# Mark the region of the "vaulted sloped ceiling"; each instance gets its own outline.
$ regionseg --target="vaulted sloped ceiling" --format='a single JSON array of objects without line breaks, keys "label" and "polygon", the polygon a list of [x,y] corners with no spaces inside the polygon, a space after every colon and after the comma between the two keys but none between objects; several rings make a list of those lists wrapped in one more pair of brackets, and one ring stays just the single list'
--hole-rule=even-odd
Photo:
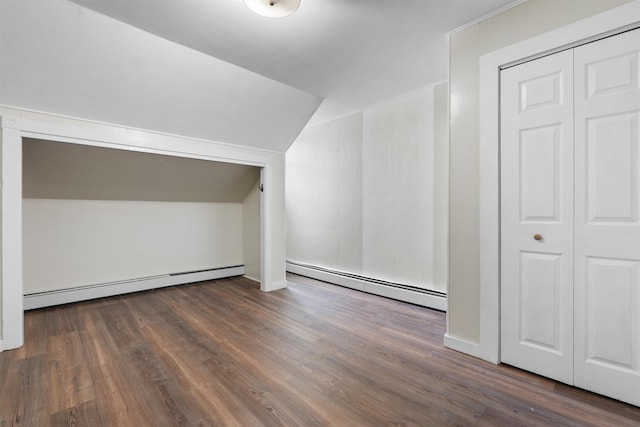
[{"label": "vaulted sloped ceiling", "polygon": [[258,167],[106,148],[34,139],[23,138],[23,197],[39,199],[111,200],[130,201],[197,202],[241,203],[249,192],[256,187],[260,172]]},{"label": "vaulted sloped ceiling", "polygon": [[312,122],[319,122],[350,113],[417,88],[447,79],[447,32],[482,15],[519,0],[303,0],[298,11],[288,18],[270,19],[255,15],[239,0],[0,0],[0,104],[264,149],[284,152],[313,115]]},{"label": "vaulted sloped ceiling", "polygon": [[284,152],[307,122],[322,100],[318,97],[237,66],[162,38],[65,0],[0,0],[0,105],[40,111],[269,150]]},{"label": "vaulted sloped ceiling", "polygon": [[409,91],[446,80],[448,67],[448,32],[479,17],[519,0],[302,0],[299,9],[290,17],[275,19],[265,18],[254,14],[239,0],[72,0],[77,3],[165,38],[325,99],[313,120],[318,122],[355,112]]}]

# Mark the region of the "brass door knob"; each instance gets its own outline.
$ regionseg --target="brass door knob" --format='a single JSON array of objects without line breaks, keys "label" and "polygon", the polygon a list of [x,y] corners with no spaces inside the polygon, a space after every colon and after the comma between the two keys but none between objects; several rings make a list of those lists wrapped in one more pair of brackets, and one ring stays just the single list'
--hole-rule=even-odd
[{"label": "brass door knob", "polygon": [[538,234],[534,234],[533,237],[533,238],[538,241],[542,239],[542,235]]}]

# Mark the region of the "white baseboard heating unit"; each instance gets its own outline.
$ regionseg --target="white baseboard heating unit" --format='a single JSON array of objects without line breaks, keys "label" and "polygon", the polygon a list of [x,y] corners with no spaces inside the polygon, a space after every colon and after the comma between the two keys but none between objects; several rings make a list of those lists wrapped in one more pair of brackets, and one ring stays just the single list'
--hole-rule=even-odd
[{"label": "white baseboard heating unit", "polygon": [[350,288],[373,294],[398,300],[442,311],[446,311],[447,307],[446,293],[416,287],[404,284],[381,280],[325,268],[286,260],[286,270],[289,272],[312,278],[333,284]]},{"label": "white baseboard heating unit", "polygon": [[24,295],[24,310],[27,310],[75,302],[123,294],[159,288],[183,284],[243,275],[245,274],[245,265],[234,266],[163,275],[113,282],[83,286],[51,291],[28,294]]}]

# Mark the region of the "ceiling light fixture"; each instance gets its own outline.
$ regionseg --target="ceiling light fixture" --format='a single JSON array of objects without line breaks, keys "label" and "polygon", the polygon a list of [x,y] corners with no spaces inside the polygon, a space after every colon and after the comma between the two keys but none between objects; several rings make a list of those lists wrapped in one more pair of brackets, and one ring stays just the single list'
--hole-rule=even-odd
[{"label": "ceiling light fixture", "polygon": [[249,9],[258,14],[263,16],[276,18],[289,16],[298,9],[301,0],[244,0],[244,2]]}]

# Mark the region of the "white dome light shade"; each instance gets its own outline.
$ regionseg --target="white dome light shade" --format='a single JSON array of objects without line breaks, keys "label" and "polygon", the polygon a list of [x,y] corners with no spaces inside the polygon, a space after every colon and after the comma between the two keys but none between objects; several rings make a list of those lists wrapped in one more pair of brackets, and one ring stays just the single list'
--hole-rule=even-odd
[{"label": "white dome light shade", "polygon": [[301,0],[244,0],[244,2],[249,9],[260,15],[268,17],[284,17],[290,15],[298,9]]}]

